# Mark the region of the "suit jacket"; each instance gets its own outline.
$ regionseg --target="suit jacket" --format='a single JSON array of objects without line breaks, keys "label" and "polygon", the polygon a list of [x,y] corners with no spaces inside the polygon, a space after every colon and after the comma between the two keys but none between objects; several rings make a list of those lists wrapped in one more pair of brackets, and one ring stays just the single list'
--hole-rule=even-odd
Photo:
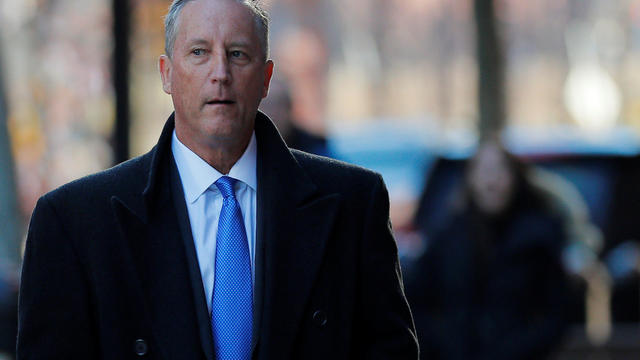
[{"label": "suit jacket", "polygon": [[[69,183],[41,197],[32,215],[25,249],[19,307],[18,359],[214,359],[209,317],[180,181],[170,147],[174,121],[172,115],[167,122],[157,145],[148,153],[107,170]],[[412,318],[404,293],[395,244],[388,219],[388,196],[381,177],[373,172],[340,162],[288,149],[268,117],[258,112],[255,128],[258,149],[257,172],[258,179],[254,339],[253,359],[418,359],[418,347]]]}]

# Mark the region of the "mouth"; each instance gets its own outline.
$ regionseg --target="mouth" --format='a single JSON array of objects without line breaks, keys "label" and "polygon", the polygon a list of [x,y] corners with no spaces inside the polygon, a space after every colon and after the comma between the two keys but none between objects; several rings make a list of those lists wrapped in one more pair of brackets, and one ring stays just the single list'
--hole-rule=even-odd
[{"label": "mouth", "polygon": [[231,105],[235,103],[235,101],[223,99],[211,100],[206,102],[206,105]]}]

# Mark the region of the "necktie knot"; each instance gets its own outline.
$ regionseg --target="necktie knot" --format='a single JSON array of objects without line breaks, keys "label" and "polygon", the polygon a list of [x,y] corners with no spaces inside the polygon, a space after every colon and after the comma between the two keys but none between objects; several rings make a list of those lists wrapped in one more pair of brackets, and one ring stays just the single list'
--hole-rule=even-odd
[{"label": "necktie knot", "polygon": [[215,183],[221,193],[223,197],[223,198],[227,199],[229,197],[235,197],[234,188],[234,184],[235,184],[237,180],[233,178],[226,176],[221,176]]}]

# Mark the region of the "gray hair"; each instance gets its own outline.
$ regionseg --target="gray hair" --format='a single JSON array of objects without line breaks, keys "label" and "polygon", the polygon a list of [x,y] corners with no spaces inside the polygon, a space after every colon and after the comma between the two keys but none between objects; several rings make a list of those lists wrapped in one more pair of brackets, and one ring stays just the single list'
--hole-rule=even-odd
[{"label": "gray hair", "polygon": [[[267,12],[260,5],[257,0],[233,0],[248,7],[252,12],[255,22],[256,27],[263,51],[264,59],[265,60],[269,57],[269,26],[270,20]],[[165,52],[168,57],[171,58],[173,53],[173,49],[179,25],[179,16],[184,5],[193,0],[173,0],[169,8],[169,10],[165,18]]]}]

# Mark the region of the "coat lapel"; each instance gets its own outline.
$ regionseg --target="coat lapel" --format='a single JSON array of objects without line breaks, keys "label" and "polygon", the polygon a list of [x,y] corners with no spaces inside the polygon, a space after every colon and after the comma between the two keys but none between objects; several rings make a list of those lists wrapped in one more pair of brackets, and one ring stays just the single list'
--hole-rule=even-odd
[{"label": "coat lapel", "polygon": [[258,204],[257,269],[263,275],[256,278],[257,298],[262,300],[258,307],[261,311],[258,325],[260,330],[260,359],[287,359],[290,355],[295,337],[300,325],[304,310],[323,257],[326,241],[333,226],[333,218],[340,199],[338,194],[322,195],[288,149],[271,123],[265,116],[259,113],[256,122],[256,136],[258,143]]},{"label": "coat lapel", "polygon": [[[112,197],[112,207],[130,254],[135,272],[130,277],[135,279],[144,308],[154,338],[153,342],[163,358],[168,359],[178,357],[185,359],[200,359],[204,356],[208,359],[213,359],[211,337],[203,338],[202,310],[208,327],[206,316],[206,305],[198,294],[203,292],[198,269],[194,278],[193,269],[198,267],[185,244],[184,233],[179,220],[179,202],[175,202],[174,192],[177,188],[171,178],[171,163],[172,159],[170,145],[173,128],[173,115],[164,127],[159,143],[152,151],[147,173],[148,177],[145,188]],[[204,309],[198,309],[198,304],[204,304]]]},{"label": "coat lapel", "polygon": [[185,204],[184,195],[177,167],[172,157],[171,162],[171,172],[173,201],[176,207],[179,225],[186,253],[188,267],[198,324],[198,326],[202,348],[207,360],[214,360],[214,347],[209,314],[208,311],[207,301],[202,284],[202,278],[192,234],[189,220],[188,211]]}]

